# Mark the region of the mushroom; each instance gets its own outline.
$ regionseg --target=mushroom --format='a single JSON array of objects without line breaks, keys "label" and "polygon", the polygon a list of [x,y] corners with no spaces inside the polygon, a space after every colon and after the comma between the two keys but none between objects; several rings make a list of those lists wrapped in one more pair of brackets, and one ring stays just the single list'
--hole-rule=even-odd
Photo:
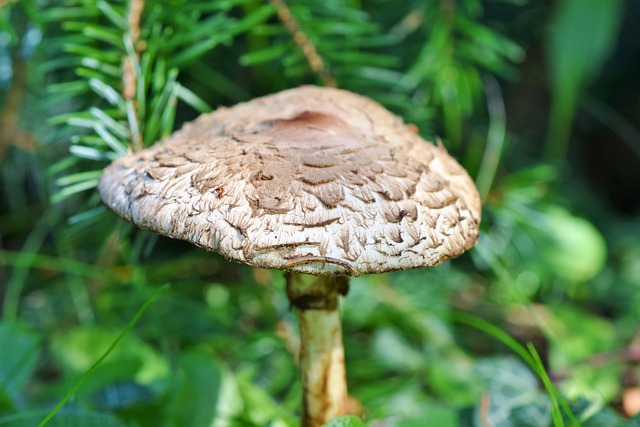
[{"label": "mushroom", "polygon": [[318,426],[346,412],[347,392],[339,306],[340,297],[348,292],[348,277],[404,269],[434,266],[459,255],[474,245],[478,236],[481,211],[480,198],[471,178],[443,147],[425,142],[410,126],[372,100],[343,90],[306,85],[203,115],[154,146],[115,160],[104,172],[97,187],[104,202],[120,216],[142,228],[177,239],[182,239],[232,260],[261,268],[274,268],[286,271],[287,295],[298,316],[301,339],[299,362],[302,386],[302,426]]}]

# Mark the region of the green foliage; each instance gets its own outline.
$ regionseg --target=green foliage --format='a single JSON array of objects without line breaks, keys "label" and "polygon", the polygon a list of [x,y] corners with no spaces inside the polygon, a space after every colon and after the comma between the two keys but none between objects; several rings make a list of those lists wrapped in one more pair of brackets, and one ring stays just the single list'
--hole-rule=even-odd
[{"label": "green foliage", "polygon": [[[167,288],[165,284],[165,286],[156,291],[152,297],[142,305],[133,318],[105,349],[99,357],[94,362],[89,365],[90,360],[83,360],[82,356],[68,359],[68,362],[71,366],[79,360],[81,368],[83,363],[87,364],[86,370],[71,389],[48,415],[39,423],[38,427],[45,426],[65,404],[69,401],[85,382],[89,380],[95,380],[101,376],[93,376],[96,371],[103,368],[101,365],[119,344],[127,335],[151,303],[158,297],[161,292]],[[81,343],[78,349],[81,353],[95,344],[93,337],[89,338],[81,330],[75,340],[79,339]],[[117,373],[118,377],[122,372],[112,369],[107,371],[107,375]],[[61,351],[66,357],[68,348],[65,345]],[[122,364],[118,364],[116,368],[122,368]]]},{"label": "green foliage", "polygon": [[21,324],[8,321],[0,321],[0,348],[12,350],[0,352],[0,411],[13,410],[18,409],[21,393],[31,378],[40,353],[40,338],[38,334]]},{"label": "green foliage", "polygon": [[[56,66],[73,68],[77,77],[72,81],[52,85],[49,90],[54,98],[83,98],[92,97],[96,101],[86,109],[58,116],[50,123],[79,128],[69,149],[76,158],[101,161],[100,169],[67,174],[56,181],[62,188],[51,200],[56,203],[78,192],[95,188],[104,162],[126,153],[128,149],[138,150],[169,134],[173,130],[178,99],[201,112],[211,110],[206,102],[178,82],[178,67],[194,60],[237,32],[245,30],[256,19],[252,16],[243,20],[231,19],[228,15],[231,4],[213,6],[216,13],[204,24],[196,25],[196,21],[208,8],[186,2],[179,7],[180,15],[170,14],[160,4],[152,5],[140,25],[139,31],[143,38],[134,40],[131,33],[126,31],[127,25],[125,5],[99,1],[95,7],[90,3],[70,1],[47,11],[47,19],[54,23],[61,22],[65,35],[52,42],[61,52],[63,59],[55,58]],[[210,38],[209,31],[217,31],[226,36]],[[268,16],[262,12],[255,12],[262,19]],[[71,168],[74,163],[68,163],[63,170]],[[174,31],[181,32],[179,37],[173,36]]]},{"label": "green foliage", "polygon": [[428,94],[430,104],[442,110],[442,115],[448,140],[455,149],[462,141],[463,120],[471,116],[483,89],[482,73],[486,71],[500,76],[513,76],[515,71],[511,63],[523,59],[524,52],[517,44],[486,27],[478,21],[483,7],[479,1],[465,1],[462,7],[456,7],[455,2],[424,2],[412,12],[423,22],[419,29],[426,42],[403,78],[412,89]]},{"label": "green foliage", "polygon": [[323,426],[328,427],[363,427],[364,425],[362,421],[358,417],[352,416],[342,416],[333,419],[328,423]]},{"label": "green foliage", "polygon": [[[86,411],[73,411],[66,413],[61,413],[47,425],[50,427],[67,427],[72,426],[95,427],[126,427],[126,424],[111,415],[101,413]],[[26,411],[19,414],[5,416],[0,418],[0,426],[5,427],[30,427],[35,425],[46,416],[46,412],[41,410],[39,411]]]},{"label": "green foliage", "polygon": [[[300,84],[321,84],[327,73],[342,87],[371,97],[399,114],[432,141],[437,135],[475,178],[484,203],[481,239],[470,255],[433,269],[354,278],[342,308],[350,393],[364,408],[363,417],[339,417],[328,426],[637,426],[640,418],[626,418],[617,412],[628,384],[637,385],[638,369],[633,358],[640,316],[640,249],[637,213],[624,219],[595,191],[585,165],[566,148],[572,127],[581,125],[579,106],[629,141],[639,131],[605,103],[607,90],[579,99],[596,82],[610,57],[629,1],[567,0],[554,4],[522,1],[436,0],[417,1],[287,0],[294,21],[325,63],[322,70],[313,67],[272,3],[255,0],[145,0],[139,24],[131,24],[130,8],[134,1],[53,0],[44,7],[34,0],[25,0],[0,7],[0,302],[0,426],[68,425],[95,426],[297,426],[300,391],[294,359],[287,348],[295,341],[295,316],[290,312],[281,273],[256,272],[168,240],[133,230],[102,207],[94,190],[104,165],[121,154],[153,144],[199,113]],[[608,79],[621,79],[636,72],[617,68]],[[173,286],[154,301],[154,292],[169,281]],[[583,134],[594,135],[592,119]],[[551,98],[550,111],[540,98]]]},{"label": "green foliage", "polygon": [[568,0],[558,3],[548,45],[548,63],[554,97],[551,111],[550,124],[545,150],[549,160],[560,160],[564,157],[569,138],[569,131],[580,95],[585,86],[591,82],[600,70],[610,53],[617,37],[625,5],[624,0]]},{"label": "green foliage", "polygon": [[485,216],[493,224],[491,232],[481,236],[474,255],[480,264],[494,272],[500,279],[497,291],[504,300],[521,302],[538,292],[555,292],[554,282],[564,283],[564,292],[579,292],[582,286],[603,270],[608,252],[604,237],[590,222],[573,214],[555,200],[551,192],[552,182],[557,179],[558,173],[555,168],[544,165],[518,171],[496,185],[496,192],[501,198],[486,205]]},{"label": "green foliage", "polygon": [[194,352],[182,354],[178,362],[179,378],[168,404],[168,411],[167,424],[172,425],[178,425],[209,426],[221,408],[224,416],[228,417],[238,410],[237,405],[227,404],[231,401],[239,402],[237,398],[228,399],[225,406],[220,405],[221,390],[223,381],[223,371],[212,359],[210,355]]}]

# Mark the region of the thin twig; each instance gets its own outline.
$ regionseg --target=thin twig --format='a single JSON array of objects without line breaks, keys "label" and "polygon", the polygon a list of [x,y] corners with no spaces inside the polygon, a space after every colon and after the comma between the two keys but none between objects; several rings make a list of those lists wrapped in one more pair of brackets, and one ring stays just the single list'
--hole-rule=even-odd
[{"label": "thin twig", "polygon": [[22,59],[15,59],[13,62],[13,79],[11,85],[5,94],[3,107],[0,111],[0,160],[3,159],[5,152],[9,145],[13,145],[25,151],[34,151],[35,145],[35,137],[30,133],[20,129],[18,124],[22,105],[26,88],[27,72],[27,63]]},{"label": "thin twig", "polygon": [[301,29],[284,0],[270,0],[272,4],[276,7],[279,17],[283,24],[293,37],[293,41],[298,45],[306,58],[313,72],[317,73],[327,87],[338,87],[337,83],[325,65],[324,61],[317,51],[315,46]]},{"label": "thin twig", "polygon": [[480,403],[479,408],[479,415],[482,427],[494,427],[490,420],[490,395],[486,392],[482,394]]},{"label": "thin twig", "polygon": [[144,0],[131,0],[129,4],[129,9],[127,18],[128,30],[128,37],[131,43],[131,51],[124,58],[122,68],[123,97],[127,105],[130,135],[130,146],[133,151],[139,151],[142,147],[142,138],[140,133],[140,129],[136,98],[137,86],[137,77],[139,58],[139,51],[141,47],[140,34],[140,22],[142,13],[144,9]]}]

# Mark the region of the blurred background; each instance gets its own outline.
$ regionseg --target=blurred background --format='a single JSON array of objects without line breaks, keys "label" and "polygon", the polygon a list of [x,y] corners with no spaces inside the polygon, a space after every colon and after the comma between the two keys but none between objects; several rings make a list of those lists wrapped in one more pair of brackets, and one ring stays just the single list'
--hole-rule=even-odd
[{"label": "blurred background", "polygon": [[335,85],[373,98],[412,123],[427,140],[439,138],[475,180],[484,202],[482,235],[474,250],[437,268],[356,278],[342,304],[349,387],[369,426],[640,426],[640,191],[640,2],[619,0],[291,0],[283,1],[233,0],[0,0],[0,426],[36,426],[68,395],[72,396],[47,425],[123,426],[296,426],[300,391],[291,350],[295,346],[296,324],[285,297],[283,273],[250,269],[185,244],[136,230],[103,207],[94,188],[103,168],[120,154],[152,144],[203,112],[302,84]]}]

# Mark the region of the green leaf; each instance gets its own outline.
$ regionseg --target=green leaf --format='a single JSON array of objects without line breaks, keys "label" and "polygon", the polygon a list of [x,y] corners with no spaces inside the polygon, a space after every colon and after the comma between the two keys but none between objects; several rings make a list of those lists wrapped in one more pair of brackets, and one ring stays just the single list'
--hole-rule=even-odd
[{"label": "green leaf", "polygon": [[[47,423],[47,427],[121,427],[125,427],[125,424],[114,417],[112,415],[81,410],[75,410],[71,412],[60,412]],[[18,414],[8,415],[0,418],[0,427],[31,427],[35,426],[47,415],[47,411],[39,410],[34,411],[25,411]]]},{"label": "green leaf", "polygon": [[410,343],[401,335],[397,329],[388,327],[375,331],[373,339],[374,355],[380,361],[383,366],[402,372],[418,370],[425,362],[424,358],[416,349],[411,347]]},{"label": "green leaf", "polygon": [[[87,371],[109,348],[119,335],[119,331],[93,327],[77,327],[67,332],[55,335],[51,339],[51,351],[62,367],[70,374],[77,374]],[[169,370],[167,363],[150,345],[145,343],[133,335],[128,335],[123,338],[122,344],[115,348],[104,361],[108,362],[125,361],[129,363],[136,360],[140,367],[136,371],[136,379],[144,383],[160,380],[167,377]]]},{"label": "green leaf", "polygon": [[542,256],[549,266],[549,271],[553,271],[560,277],[573,282],[584,282],[593,278],[604,266],[607,256],[607,248],[605,240],[597,229],[587,220],[580,218],[561,208],[553,206],[545,210],[544,227],[548,235],[554,241],[541,251]]},{"label": "green leaf", "polygon": [[178,363],[177,382],[173,391],[169,397],[166,418],[170,426],[208,427],[214,425],[215,419],[228,420],[239,412],[240,399],[232,377],[211,355],[201,352],[194,351],[181,354]]},{"label": "green leaf", "polygon": [[616,335],[614,326],[611,322],[597,317],[586,311],[568,306],[550,307],[549,315],[547,319],[549,331],[549,362],[555,371],[570,373],[562,386],[568,396],[573,398],[582,397],[600,401],[612,399],[619,395],[621,385],[619,379],[624,366],[616,364],[605,365],[595,369],[588,363],[583,363],[594,355],[610,353],[616,349],[619,342]]},{"label": "green leaf", "polygon": [[39,356],[39,349],[40,339],[39,335],[19,323],[4,321],[0,323],[0,350],[0,370],[0,410],[5,409],[9,409],[15,405],[15,400],[29,380],[33,372]]},{"label": "green leaf", "polygon": [[427,367],[430,386],[436,396],[445,401],[462,406],[472,406],[477,402],[484,390],[484,385],[475,378],[473,374],[473,366],[472,361],[454,357],[438,357],[429,361]]},{"label": "green leaf", "polygon": [[292,427],[298,425],[299,421],[295,419],[283,409],[281,405],[277,404],[269,394],[263,389],[257,386],[247,379],[236,377],[236,381],[240,395],[244,404],[244,409],[242,412],[242,421],[257,426],[264,426],[268,425],[273,426],[288,426]]},{"label": "green leaf", "polygon": [[392,424],[397,427],[459,427],[461,424],[459,418],[457,409],[437,402],[430,402],[423,406],[420,413],[409,417],[403,418]]},{"label": "green leaf", "polygon": [[541,394],[534,402],[528,402],[521,406],[517,406],[512,409],[510,417],[510,421],[515,425],[519,427],[547,427],[551,424],[552,416],[552,406],[548,399],[544,398]]},{"label": "green leaf", "polygon": [[629,421],[627,427],[640,427],[640,413],[638,414],[637,414],[627,421]]},{"label": "green leaf", "polygon": [[[121,349],[120,342],[127,337],[132,337],[128,334],[148,308],[157,298],[160,295],[168,289],[169,285],[167,284],[157,289],[151,296],[136,312],[133,317],[129,322],[106,347],[106,348],[94,362],[89,361],[90,365],[80,377],[74,385],[38,425],[38,427],[44,427],[64,406],[81,388],[83,384],[93,377],[91,376],[100,369],[105,369],[100,365],[111,356],[114,357],[114,349]],[[142,381],[149,381],[151,378],[143,378],[142,369],[138,375],[138,379]],[[63,347],[58,349],[66,357],[67,348]],[[144,359],[140,366],[148,365]],[[149,374],[156,373],[150,371]],[[128,345],[126,350],[129,350]]]},{"label": "green leaf", "polygon": [[610,53],[614,42],[617,35],[625,4],[624,0],[565,0],[557,3],[558,7],[552,24],[551,35],[548,45],[548,65],[550,69],[554,94],[560,97],[574,98],[581,86],[589,82],[597,73]]},{"label": "green leaf", "polygon": [[364,424],[360,418],[352,415],[344,416],[337,417],[329,421],[328,423],[324,424],[324,427],[364,427]]},{"label": "green leaf", "polygon": [[[518,359],[510,356],[505,357],[497,356],[478,361],[475,367],[476,376],[485,382],[487,389],[487,394],[489,402],[488,409],[485,415],[490,425],[504,427],[514,426],[510,420],[513,408],[532,404],[540,399],[541,395],[536,378],[524,363]],[[476,416],[481,419],[479,406],[476,410]]]},{"label": "green leaf", "polygon": [[565,0],[557,3],[558,7],[551,28],[550,37],[546,46],[547,64],[551,78],[553,97],[551,117],[545,150],[548,160],[558,160],[564,157],[574,113],[581,91],[599,72],[605,61],[612,52],[613,45],[618,34],[625,4],[624,0]]}]

